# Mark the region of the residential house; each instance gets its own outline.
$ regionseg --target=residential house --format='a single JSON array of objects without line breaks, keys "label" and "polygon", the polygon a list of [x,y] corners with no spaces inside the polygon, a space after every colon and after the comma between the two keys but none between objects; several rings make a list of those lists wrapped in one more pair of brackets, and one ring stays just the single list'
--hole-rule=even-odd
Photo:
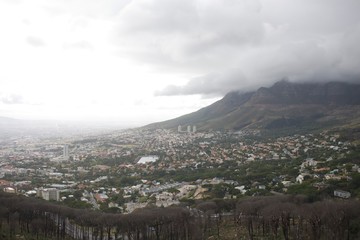
[{"label": "residential house", "polygon": [[347,199],[351,197],[351,193],[346,191],[340,190],[334,190],[334,195],[335,197],[339,197],[342,198]]}]

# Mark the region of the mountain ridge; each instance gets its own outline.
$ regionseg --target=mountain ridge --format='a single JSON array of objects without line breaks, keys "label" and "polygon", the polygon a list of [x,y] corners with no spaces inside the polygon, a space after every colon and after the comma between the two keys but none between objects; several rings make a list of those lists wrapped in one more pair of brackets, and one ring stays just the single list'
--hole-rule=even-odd
[{"label": "mountain ridge", "polygon": [[272,129],[288,127],[295,127],[311,125],[337,126],[346,125],[360,125],[359,121],[360,117],[360,84],[340,82],[314,83],[294,83],[284,80],[282,80],[267,88],[263,87],[251,92],[241,93],[235,91],[227,94],[221,99],[208,106],[202,108],[197,111],[176,118],[161,122],[150,124],[144,127],[149,129],[160,128],[175,129],[180,125],[196,125],[198,130],[227,130],[254,129]]}]

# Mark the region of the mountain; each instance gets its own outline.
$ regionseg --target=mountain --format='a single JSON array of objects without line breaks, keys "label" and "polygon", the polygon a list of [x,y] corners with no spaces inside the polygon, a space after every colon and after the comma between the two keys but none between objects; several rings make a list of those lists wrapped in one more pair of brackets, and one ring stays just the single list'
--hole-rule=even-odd
[{"label": "mountain", "polygon": [[227,94],[220,100],[195,112],[173,119],[162,122],[154,123],[144,127],[151,129],[159,128],[175,129],[179,126],[196,125],[198,130],[207,130],[211,129],[218,130],[262,129],[274,130],[290,128],[301,128],[340,127],[360,127],[360,84],[356,84],[340,82],[316,83],[294,83],[283,80],[268,88],[263,87],[253,92],[242,93],[236,92],[231,92]]}]

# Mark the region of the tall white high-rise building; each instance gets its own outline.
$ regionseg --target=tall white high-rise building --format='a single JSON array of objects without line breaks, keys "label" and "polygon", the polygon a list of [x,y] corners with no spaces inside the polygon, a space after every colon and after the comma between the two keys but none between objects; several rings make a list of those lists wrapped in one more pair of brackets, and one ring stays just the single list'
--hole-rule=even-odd
[{"label": "tall white high-rise building", "polygon": [[197,130],[196,125],[194,125],[193,128],[193,129],[194,134]]},{"label": "tall white high-rise building", "polygon": [[69,152],[68,145],[64,145],[63,150],[63,157],[64,159],[68,159],[69,157]]},{"label": "tall white high-rise building", "polygon": [[187,132],[190,133],[191,131],[191,126],[189,124],[187,127]]},{"label": "tall white high-rise building", "polygon": [[182,130],[182,128],[180,124],[178,127],[178,132],[181,132]]},{"label": "tall white high-rise building", "polygon": [[50,188],[44,189],[45,188],[41,188],[37,190],[37,196],[44,199],[48,201],[52,200],[59,201],[60,199],[60,191],[54,188]]}]

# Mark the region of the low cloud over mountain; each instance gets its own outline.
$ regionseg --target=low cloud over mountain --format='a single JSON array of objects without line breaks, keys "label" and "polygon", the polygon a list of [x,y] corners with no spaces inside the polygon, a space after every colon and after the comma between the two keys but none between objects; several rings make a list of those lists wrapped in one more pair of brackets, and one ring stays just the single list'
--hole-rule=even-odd
[{"label": "low cloud over mountain", "polygon": [[253,90],[261,86],[269,86],[278,80],[286,78],[292,81],[360,81],[360,71],[357,65],[360,60],[360,51],[357,43],[360,42],[360,18],[359,14],[360,2],[356,0],[343,2],[338,0],[320,1],[301,0],[291,1],[280,0],[224,1],[179,0],[169,1],[148,1],[142,0],[129,3],[119,18],[118,42],[127,48],[127,53],[141,61],[148,61],[162,68],[192,71],[198,76],[191,79],[185,85],[170,84],[156,93],[158,95],[189,95],[193,94],[214,95],[222,95],[230,90]]},{"label": "low cloud over mountain", "polygon": [[281,81],[268,88],[263,87],[255,91],[245,93],[233,92],[226,94],[224,98],[214,103],[195,112],[167,121],[152,124],[147,126],[149,128],[170,128],[175,129],[180,125],[196,125],[199,130],[206,130],[213,129],[222,130],[227,129],[231,130],[250,129],[275,129],[288,128],[289,131],[297,131],[303,129],[309,130],[314,129],[318,130],[324,127],[341,127],[360,128],[360,84],[351,84],[339,82],[319,83],[291,83],[287,81]]}]

